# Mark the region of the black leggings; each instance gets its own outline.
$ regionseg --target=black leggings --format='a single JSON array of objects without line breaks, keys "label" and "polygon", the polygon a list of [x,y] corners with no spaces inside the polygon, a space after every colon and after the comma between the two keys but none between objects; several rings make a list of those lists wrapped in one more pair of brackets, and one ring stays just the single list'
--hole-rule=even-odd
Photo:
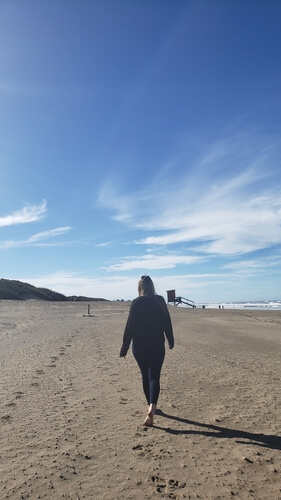
[{"label": "black leggings", "polygon": [[161,370],[165,356],[165,347],[161,345],[160,347],[151,349],[137,348],[133,345],[133,354],[138,364],[141,371],[142,376],[143,390],[148,404],[157,404],[158,399],[160,391],[160,378]]}]

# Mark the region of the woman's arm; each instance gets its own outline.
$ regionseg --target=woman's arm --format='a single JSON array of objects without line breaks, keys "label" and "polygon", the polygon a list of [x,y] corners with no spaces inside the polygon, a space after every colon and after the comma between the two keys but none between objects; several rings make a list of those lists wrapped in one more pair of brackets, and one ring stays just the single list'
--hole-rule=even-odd
[{"label": "woman's arm", "polygon": [[173,350],[174,344],[174,340],[172,323],[167,305],[163,297],[159,296],[162,300],[161,301],[161,306],[164,312],[164,318],[165,316],[164,325],[164,329],[165,333],[168,343],[169,348]]},{"label": "woman's arm", "polygon": [[168,343],[169,348],[172,349],[173,349],[174,345],[174,340],[173,329],[170,316],[168,309],[167,308],[167,313],[165,319],[165,333]]},{"label": "woman's arm", "polygon": [[132,302],[130,309],[129,315],[127,321],[126,326],[124,331],[123,340],[122,346],[120,350],[120,357],[125,357],[127,354],[133,335],[133,324],[132,326],[133,318],[134,302]]}]

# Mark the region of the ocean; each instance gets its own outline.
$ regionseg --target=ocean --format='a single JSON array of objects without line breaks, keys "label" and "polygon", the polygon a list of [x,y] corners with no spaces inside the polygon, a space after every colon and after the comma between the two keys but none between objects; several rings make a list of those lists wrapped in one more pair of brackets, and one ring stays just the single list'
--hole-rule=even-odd
[{"label": "ocean", "polygon": [[220,308],[222,309],[257,310],[281,310],[281,300],[273,300],[271,301],[264,301],[232,302],[210,303],[195,304],[197,308],[207,308],[216,309]]}]

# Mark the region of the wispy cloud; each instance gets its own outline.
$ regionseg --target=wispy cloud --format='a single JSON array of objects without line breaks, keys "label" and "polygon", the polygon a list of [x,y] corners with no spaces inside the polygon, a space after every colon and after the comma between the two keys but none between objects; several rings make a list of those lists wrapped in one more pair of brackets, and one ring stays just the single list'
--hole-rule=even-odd
[{"label": "wispy cloud", "polygon": [[[218,302],[230,301],[239,293],[239,300],[257,300],[263,300],[264,291],[257,289],[255,279],[251,281],[251,276],[255,276],[254,266],[258,266],[258,260],[252,262],[253,268],[251,273],[246,272],[247,265],[245,262],[245,273],[235,265],[226,266],[219,271],[211,272],[162,274],[152,273],[153,279],[157,292],[166,298],[166,291],[170,289],[176,289],[178,295],[186,297],[197,302],[209,301]],[[88,273],[84,274],[61,270],[51,274],[35,277],[22,276],[21,281],[30,283],[36,286],[50,288],[66,295],[82,295],[90,297],[102,297],[110,300],[123,299],[131,299],[137,296],[137,285],[140,275],[140,270],[135,267],[135,273],[130,270],[121,274],[116,269],[116,273],[92,277]],[[277,278],[277,285],[270,283],[269,296],[278,298],[279,282]]]},{"label": "wispy cloud", "polygon": [[0,217],[0,227],[15,225],[24,224],[41,220],[46,212],[47,208],[47,203],[44,199],[40,205],[30,205],[3,217]]},{"label": "wispy cloud", "polygon": [[[281,182],[276,172],[276,157],[280,143],[273,142],[269,144],[265,143],[259,147],[256,143],[250,147],[233,140],[220,143],[194,164],[194,168],[189,167],[187,176],[168,178],[157,185],[153,184],[145,191],[134,192],[123,194],[115,194],[113,186],[107,185],[99,199],[102,206],[113,211],[114,218],[147,234],[140,238],[135,242],[144,245],[160,245],[165,246],[183,243],[196,247],[196,251],[204,254],[227,255],[243,254],[281,244]],[[224,162],[228,164],[224,169]],[[206,170],[206,163],[210,168]]]},{"label": "wispy cloud", "polygon": [[76,273],[60,270],[53,274],[41,276],[37,278],[23,277],[21,281],[27,282],[35,286],[49,288],[64,294],[67,296],[77,295],[114,300],[123,298],[125,299],[132,298],[136,295],[137,287],[137,278],[125,276],[121,277],[119,275],[107,277],[105,276],[97,278],[86,276]]},{"label": "wispy cloud", "polygon": [[281,193],[275,193],[257,198],[245,197],[240,195],[236,189],[231,192],[222,185],[219,193],[205,193],[196,204],[196,206],[191,207],[188,215],[183,209],[174,220],[172,214],[167,214],[170,228],[177,226],[177,230],[167,231],[165,235],[154,235],[141,239],[139,243],[150,245],[167,245],[186,242],[192,243],[199,242],[200,246],[196,249],[205,253],[222,255],[241,254],[275,245],[281,243]]},{"label": "wispy cloud", "polygon": [[[64,294],[67,296],[74,295],[81,295],[91,297],[100,297],[111,300],[122,299],[132,299],[137,296],[137,284],[140,276],[139,272],[134,275],[120,274],[98,277],[85,276],[78,273],[73,273],[61,270],[55,273],[38,277],[22,277],[21,281],[27,282],[35,286],[48,288]],[[154,282],[157,292],[166,298],[166,290],[175,288],[180,295],[195,300],[197,296],[202,296],[205,290],[214,290],[214,283],[219,287],[221,284],[228,285],[232,276],[226,272],[221,274],[217,273],[188,274],[161,276],[154,278]],[[214,297],[214,293],[209,296]]]},{"label": "wispy cloud", "polygon": [[189,265],[203,260],[202,258],[194,256],[189,256],[169,255],[161,256],[150,254],[145,256],[139,257],[127,257],[121,260],[122,261],[102,268],[108,271],[128,271],[140,269],[152,270],[161,269],[170,269],[175,267],[178,265]]},{"label": "wispy cloud", "polygon": [[99,244],[93,245],[97,248],[102,247],[108,247],[113,245],[115,243],[112,241],[106,241],[108,242],[104,242]]},{"label": "wispy cloud", "polygon": [[36,234],[29,238],[28,242],[31,243],[35,242],[40,241],[58,236],[59,236],[69,231],[72,228],[69,226],[63,226],[65,227],[61,227],[52,229],[42,232]]},{"label": "wispy cloud", "polygon": [[252,259],[229,263],[222,266],[222,270],[232,271],[236,274],[248,275],[248,276],[252,275],[256,275],[262,273],[267,273],[272,272],[272,269],[274,269],[274,273],[281,274],[281,257],[277,256],[269,256],[265,257],[261,257],[258,259]]},{"label": "wispy cloud", "polygon": [[101,187],[98,197],[98,204],[103,207],[114,212],[113,219],[122,222],[129,222],[132,216],[131,208],[132,206],[132,198],[129,196],[123,196],[118,194],[116,190],[115,183],[108,181]]},{"label": "wispy cloud", "polygon": [[17,240],[11,240],[1,243],[0,244],[0,248],[4,249],[5,248],[17,247],[28,246],[41,246],[45,244],[48,246],[55,243],[42,243],[42,241],[48,240],[55,237],[59,236],[67,232],[72,228],[69,226],[65,226],[63,227],[55,228],[50,230],[38,233],[25,240],[15,241]]}]

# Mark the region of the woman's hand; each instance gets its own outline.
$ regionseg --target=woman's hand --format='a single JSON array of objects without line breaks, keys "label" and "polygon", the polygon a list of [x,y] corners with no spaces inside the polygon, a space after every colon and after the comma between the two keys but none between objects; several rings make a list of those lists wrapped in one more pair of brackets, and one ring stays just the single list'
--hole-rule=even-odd
[{"label": "woman's hand", "polygon": [[125,358],[127,354],[127,350],[126,349],[122,347],[120,351],[120,355],[119,356],[123,358]]}]

